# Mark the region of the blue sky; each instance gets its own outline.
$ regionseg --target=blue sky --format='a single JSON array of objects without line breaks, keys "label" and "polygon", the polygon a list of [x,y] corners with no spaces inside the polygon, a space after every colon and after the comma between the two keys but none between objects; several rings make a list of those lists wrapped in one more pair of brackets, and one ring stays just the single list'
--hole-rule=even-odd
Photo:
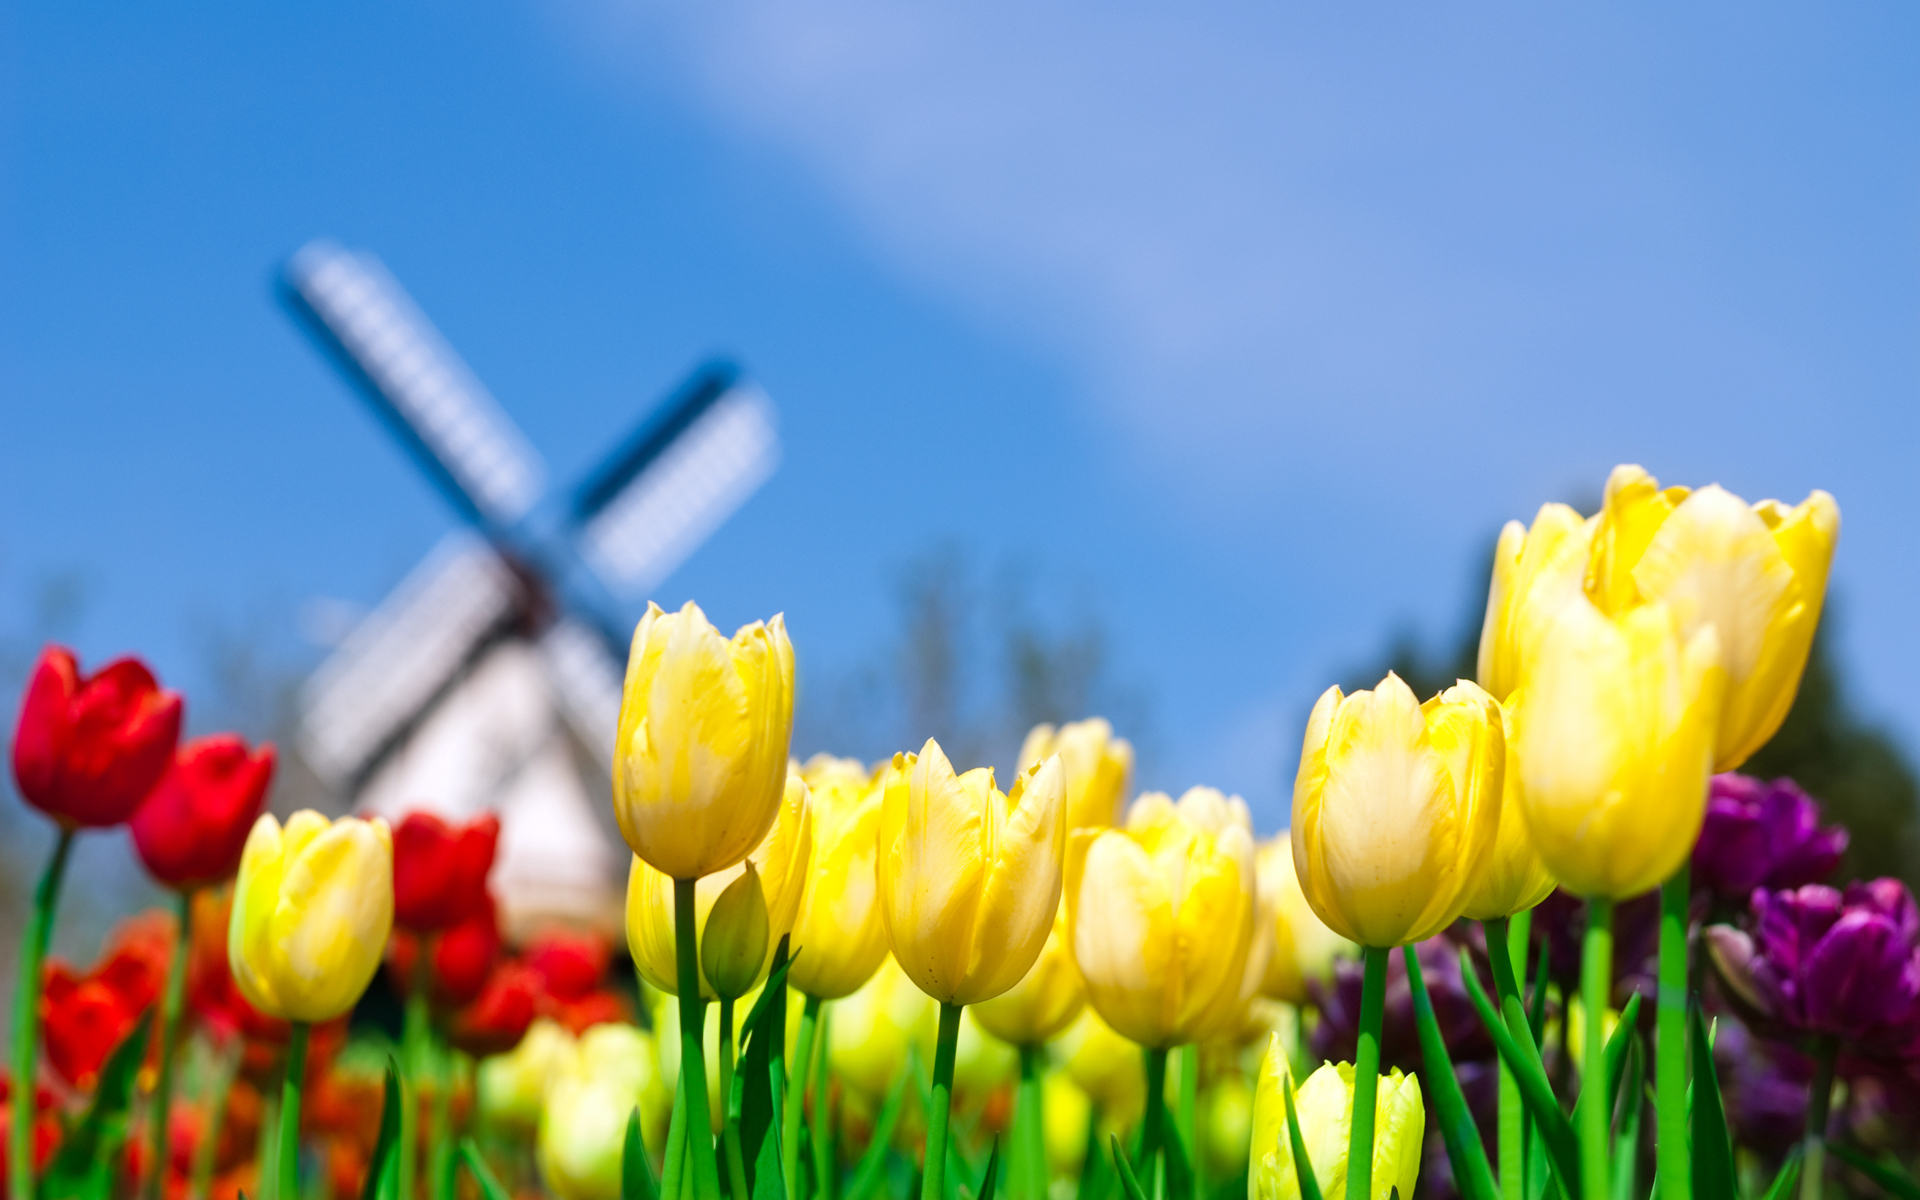
[{"label": "blue sky", "polygon": [[1525,6],[747,3],[573,4],[7,6],[0,37],[0,631],[22,637],[43,580],[77,570],[89,601],[74,637],[89,658],[136,648],[189,690],[204,677],[208,627],[246,627],[295,656],[294,612],[313,596],[372,602],[451,525],[450,512],[270,300],[270,271],[305,239],[324,234],[381,255],[565,479],[583,470],[692,362],[717,349],[739,354],[780,405],[787,458],[770,485],[660,592],[665,604],[695,596],[724,625],[785,609],[806,671],[825,678],[871,654],[898,564],[946,538],[1030,564],[1044,593],[1094,598],[1126,680],[1151,693],[1156,737],[1144,782],[1238,789],[1275,828],[1306,707],[1319,690],[1406,625],[1439,637],[1461,621],[1475,556],[1500,523],[1551,499],[1594,494],[1615,461],[1639,461],[1664,479],[1794,499],[1825,486],[1845,512],[1835,580],[1846,661],[1871,712],[1920,745],[1920,553],[1910,520],[1920,498],[1920,17],[1904,6],[1616,5],[1584,13]]}]

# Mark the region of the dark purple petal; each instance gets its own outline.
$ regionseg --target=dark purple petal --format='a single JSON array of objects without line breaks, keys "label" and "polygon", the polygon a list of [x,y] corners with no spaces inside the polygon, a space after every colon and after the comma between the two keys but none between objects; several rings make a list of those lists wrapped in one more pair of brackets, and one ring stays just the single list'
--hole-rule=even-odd
[{"label": "dark purple petal", "polygon": [[1877,1030],[1906,1015],[1916,998],[1904,976],[1910,950],[1892,922],[1878,913],[1853,909],[1841,917],[1807,954],[1802,973],[1806,1021],[1809,1029],[1839,1035],[1858,1035]]}]

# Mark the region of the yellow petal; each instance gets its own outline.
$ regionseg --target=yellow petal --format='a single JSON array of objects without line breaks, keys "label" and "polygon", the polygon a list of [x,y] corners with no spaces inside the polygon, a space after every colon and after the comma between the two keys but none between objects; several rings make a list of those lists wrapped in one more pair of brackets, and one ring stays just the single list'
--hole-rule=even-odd
[{"label": "yellow petal", "polygon": [[1595,605],[1608,615],[1622,612],[1642,598],[1633,573],[1644,552],[1676,505],[1687,495],[1684,488],[1661,490],[1656,480],[1638,465],[1617,466],[1607,480],[1603,510],[1593,535],[1586,571],[1586,592]]}]

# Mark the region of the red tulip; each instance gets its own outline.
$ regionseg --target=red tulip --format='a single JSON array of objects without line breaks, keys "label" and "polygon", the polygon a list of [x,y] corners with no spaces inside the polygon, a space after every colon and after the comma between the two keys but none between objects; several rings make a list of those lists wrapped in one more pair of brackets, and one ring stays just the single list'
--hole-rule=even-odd
[{"label": "red tulip", "polygon": [[[429,996],[441,1008],[457,1008],[472,1002],[486,984],[502,949],[492,898],[488,897],[473,915],[442,934],[431,937]],[[396,929],[390,936],[387,955],[393,981],[403,994],[412,994],[422,936]]]},{"label": "red tulip", "polygon": [[83,680],[72,652],[51,644],[41,653],[21,707],[12,761],[19,790],[27,801],[68,828],[113,826],[128,819],[157,783],[171,762],[181,723],[182,702],[177,693],[160,689],[147,667],[134,657],[117,660]]},{"label": "red tulip", "polygon": [[604,939],[590,934],[551,933],[539,940],[527,954],[528,965],[541,977],[543,993],[560,1000],[575,1000],[583,998],[599,987],[608,967],[610,954]]},{"label": "red tulip", "polygon": [[142,1014],[158,1000],[173,948],[172,921],[155,911],[126,921],[114,934],[105,958],[84,977],[56,959],[45,968],[40,1004],[48,1058],[58,1073],[78,1090],[91,1090],[110,1053],[130,1034]]},{"label": "red tulip", "polygon": [[393,832],[394,924],[418,932],[434,932],[451,928],[476,913],[487,901],[486,880],[494,859],[499,830],[498,819],[487,813],[462,826],[451,825],[431,813],[413,812]]},{"label": "red tulip", "polygon": [[[43,1085],[36,1087],[33,1120],[34,1129],[33,1146],[36,1172],[44,1171],[60,1141],[61,1127],[58,1119],[57,1098],[49,1087]],[[6,1131],[13,1117],[14,1095],[8,1078],[0,1075],[0,1133]],[[0,1137],[0,1172],[5,1170],[10,1139]]]},{"label": "red tulip", "polygon": [[233,734],[220,734],[190,742],[178,750],[167,773],[129,821],[134,844],[149,872],[163,884],[182,890],[218,882],[235,874],[247,836],[263,808],[276,763],[274,747],[266,743],[250,754],[244,740]]},{"label": "red tulip", "polygon": [[448,1034],[454,1046],[476,1057],[507,1052],[518,1044],[535,1016],[540,984],[539,975],[523,964],[507,960],[497,966],[476,998],[453,1016]]}]

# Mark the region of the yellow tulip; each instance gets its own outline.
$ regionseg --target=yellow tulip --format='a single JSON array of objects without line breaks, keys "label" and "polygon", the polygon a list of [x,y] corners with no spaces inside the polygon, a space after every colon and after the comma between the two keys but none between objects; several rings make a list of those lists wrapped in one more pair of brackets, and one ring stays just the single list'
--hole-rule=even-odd
[{"label": "yellow tulip", "polygon": [[1146,1089],[1144,1063],[1137,1046],[1104,1022],[1095,1008],[1089,1004],[1054,1044],[1062,1073],[1098,1105],[1104,1118],[1117,1130],[1129,1129],[1144,1113]]},{"label": "yellow tulip", "polygon": [[828,1051],[830,1070],[836,1079],[871,1100],[878,1100],[907,1067],[909,1047],[918,1044],[923,1065],[933,1062],[937,1012],[931,999],[911,981],[889,955],[865,985],[830,1008]]},{"label": "yellow tulip", "polygon": [[989,1034],[1014,1045],[1041,1045],[1061,1033],[1078,1015],[1085,1002],[1085,988],[1073,959],[1062,903],[1039,957],[1021,981],[1007,992],[973,1006],[972,1016]]},{"label": "yellow tulip", "polygon": [[379,966],[393,920],[392,841],[386,821],[347,817],[331,822],[311,809],[293,813],[284,830],[271,813],[258,817],[245,844],[236,884],[229,930],[228,958],[236,983],[247,1000],[263,1013],[286,1020],[315,1023],[330,1020],[351,1010]]},{"label": "yellow tulip", "polygon": [[[1345,1193],[1354,1084],[1352,1065],[1326,1063],[1295,1090],[1296,1116],[1307,1156],[1322,1195],[1335,1198]],[[1370,1200],[1386,1200],[1395,1190],[1402,1199],[1413,1195],[1420,1168],[1424,1131],[1424,1109],[1417,1077],[1395,1069],[1380,1077],[1376,1097]],[[1253,1106],[1249,1193],[1252,1200],[1298,1200],[1301,1195],[1286,1120],[1284,1088],[1291,1084],[1285,1052],[1277,1035],[1270,1043],[1262,1063]]]},{"label": "yellow tulip", "polygon": [[982,1106],[997,1089],[1012,1087],[1018,1069],[1018,1055],[1014,1048],[983,1030],[971,1015],[973,1010],[968,1009],[969,1018],[959,1021],[956,1042],[953,1082],[953,1101],[956,1111],[974,1110]]},{"label": "yellow tulip", "polygon": [[1793,702],[1823,605],[1830,565],[1840,526],[1839,510],[1830,494],[1817,490],[1796,507],[1769,500],[1752,505],[1714,485],[1691,492],[1679,487],[1663,489],[1639,466],[1620,466],[1610,475],[1587,569],[1587,594],[1602,611],[1615,616],[1640,603],[1665,602],[1673,612],[1684,640],[1710,624],[1715,628],[1727,680],[1715,745],[1715,771],[1737,768],[1775,733]]},{"label": "yellow tulip", "polygon": [[1502,716],[1497,702],[1477,685],[1463,681],[1422,705],[1403,681],[1390,672],[1376,689],[1344,696],[1337,686],[1323,693],[1310,715],[1293,796],[1292,847],[1300,884],[1314,911],[1336,932],[1363,946],[1392,947],[1432,937],[1459,917],[1496,841],[1506,754]]},{"label": "yellow tulip", "polygon": [[1044,1074],[1041,1084],[1042,1092],[1043,1141],[1051,1175],[1056,1178],[1077,1179],[1084,1169],[1088,1142],[1088,1126],[1092,1116],[1092,1102],[1088,1094],[1062,1072],[1051,1071]]},{"label": "yellow tulip", "polygon": [[668,614],[652,604],[634,632],[624,685],[613,774],[614,811],[623,835],[638,858],[673,880],[698,878],[735,866],[763,841],[781,809],[792,721],[794,658],[782,617],[743,627],[729,641],[690,600],[678,613]]},{"label": "yellow tulip", "polygon": [[919,755],[897,755],[884,783],[877,877],[881,906],[895,960],[922,990],[942,1003],[964,1005],[995,997],[1018,983],[1039,956],[1061,898],[1065,808],[1063,772],[1057,757],[1018,777],[1005,795],[995,787],[991,767],[956,774],[938,744],[930,738]]},{"label": "yellow tulip", "polygon": [[[750,987],[764,980],[780,938],[792,931],[807,879],[812,852],[811,808],[806,784],[797,775],[788,777],[776,822],[750,856],[767,914],[768,935]],[[661,992],[677,995],[677,966],[673,908],[674,880],[634,855],[630,869],[626,922],[629,946],[638,974]],[[735,880],[747,877],[746,861],[699,879],[695,889],[697,939],[703,942],[717,899]],[[720,998],[702,963],[700,971],[702,998]]]},{"label": "yellow tulip", "polygon": [[870,978],[888,954],[887,934],[877,897],[876,864],[882,792],[870,773],[856,762],[815,757],[803,770],[812,794],[814,841],[812,875],[802,900],[792,939],[796,954],[788,978],[793,987],[807,995],[833,1001],[852,994]]},{"label": "yellow tulip", "polygon": [[1517,762],[1517,723],[1522,693],[1515,693],[1503,707],[1506,723],[1507,767],[1503,774],[1499,829],[1494,848],[1470,892],[1462,915],[1478,920],[1502,918],[1534,907],[1552,891],[1558,882],[1537,853],[1527,826],[1521,800],[1521,772]]},{"label": "yellow tulip", "polygon": [[1018,759],[1021,770],[1031,770],[1048,757],[1057,754],[1065,771],[1068,829],[1114,825],[1127,792],[1134,763],[1134,750],[1127,740],[1114,737],[1111,725],[1100,717],[1059,726],[1044,724],[1033,727],[1024,741]]},{"label": "yellow tulip", "polygon": [[1328,981],[1332,976],[1335,958],[1356,954],[1356,946],[1329,928],[1313,910],[1301,888],[1295,869],[1290,835],[1285,831],[1258,847],[1256,864],[1262,890],[1272,897],[1273,948],[1262,985],[1264,995],[1297,1006],[1309,1001],[1307,983],[1313,980]]},{"label": "yellow tulip", "polygon": [[1253,1100],[1253,1087],[1243,1075],[1236,1070],[1211,1082],[1199,1098],[1199,1117],[1197,1137],[1208,1174],[1215,1178],[1230,1178],[1248,1163],[1249,1158]]},{"label": "yellow tulip", "polygon": [[547,1088],[537,1141],[538,1166],[548,1189],[563,1200],[616,1200],[620,1197],[625,1133],[630,1113],[640,1106],[643,1131],[659,1124],[657,1118],[666,1086],[651,1036],[630,1025],[604,1022],[587,1030],[571,1053],[564,1057]]},{"label": "yellow tulip", "polygon": [[575,1038],[562,1026],[550,1018],[535,1019],[513,1051],[484,1058],[477,1064],[476,1088],[479,1111],[486,1121],[534,1129],[539,1121],[549,1080],[573,1054]]},{"label": "yellow tulip", "polygon": [[1568,890],[1583,896],[1623,899],[1657,886],[1688,859],[1703,818],[1724,681],[1715,627],[1709,623],[1685,638],[1673,614],[1664,603],[1641,604],[1610,618],[1582,596],[1562,606],[1529,668],[1516,731],[1516,755],[1525,824],[1541,860]]},{"label": "yellow tulip", "polygon": [[1589,540],[1597,520],[1586,520],[1567,505],[1551,503],[1541,506],[1530,529],[1510,520],[1501,532],[1495,553],[1488,604],[1478,651],[1478,682],[1494,698],[1503,702],[1518,685],[1529,645],[1560,603],[1581,588],[1587,565]]},{"label": "yellow tulip", "polygon": [[1131,806],[1125,828],[1077,830],[1070,836],[1066,867],[1068,920],[1075,960],[1086,983],[1089,1003],[1114,1030],[1145,1047],[1168,1047],[1197,1039],[1231,1019],[1242,1006],[1248,954],[1256,931],[1256,879],[1252,835],[1212,795],[1191,792],[1177,805],[1162,793],[1143,796]]}]

